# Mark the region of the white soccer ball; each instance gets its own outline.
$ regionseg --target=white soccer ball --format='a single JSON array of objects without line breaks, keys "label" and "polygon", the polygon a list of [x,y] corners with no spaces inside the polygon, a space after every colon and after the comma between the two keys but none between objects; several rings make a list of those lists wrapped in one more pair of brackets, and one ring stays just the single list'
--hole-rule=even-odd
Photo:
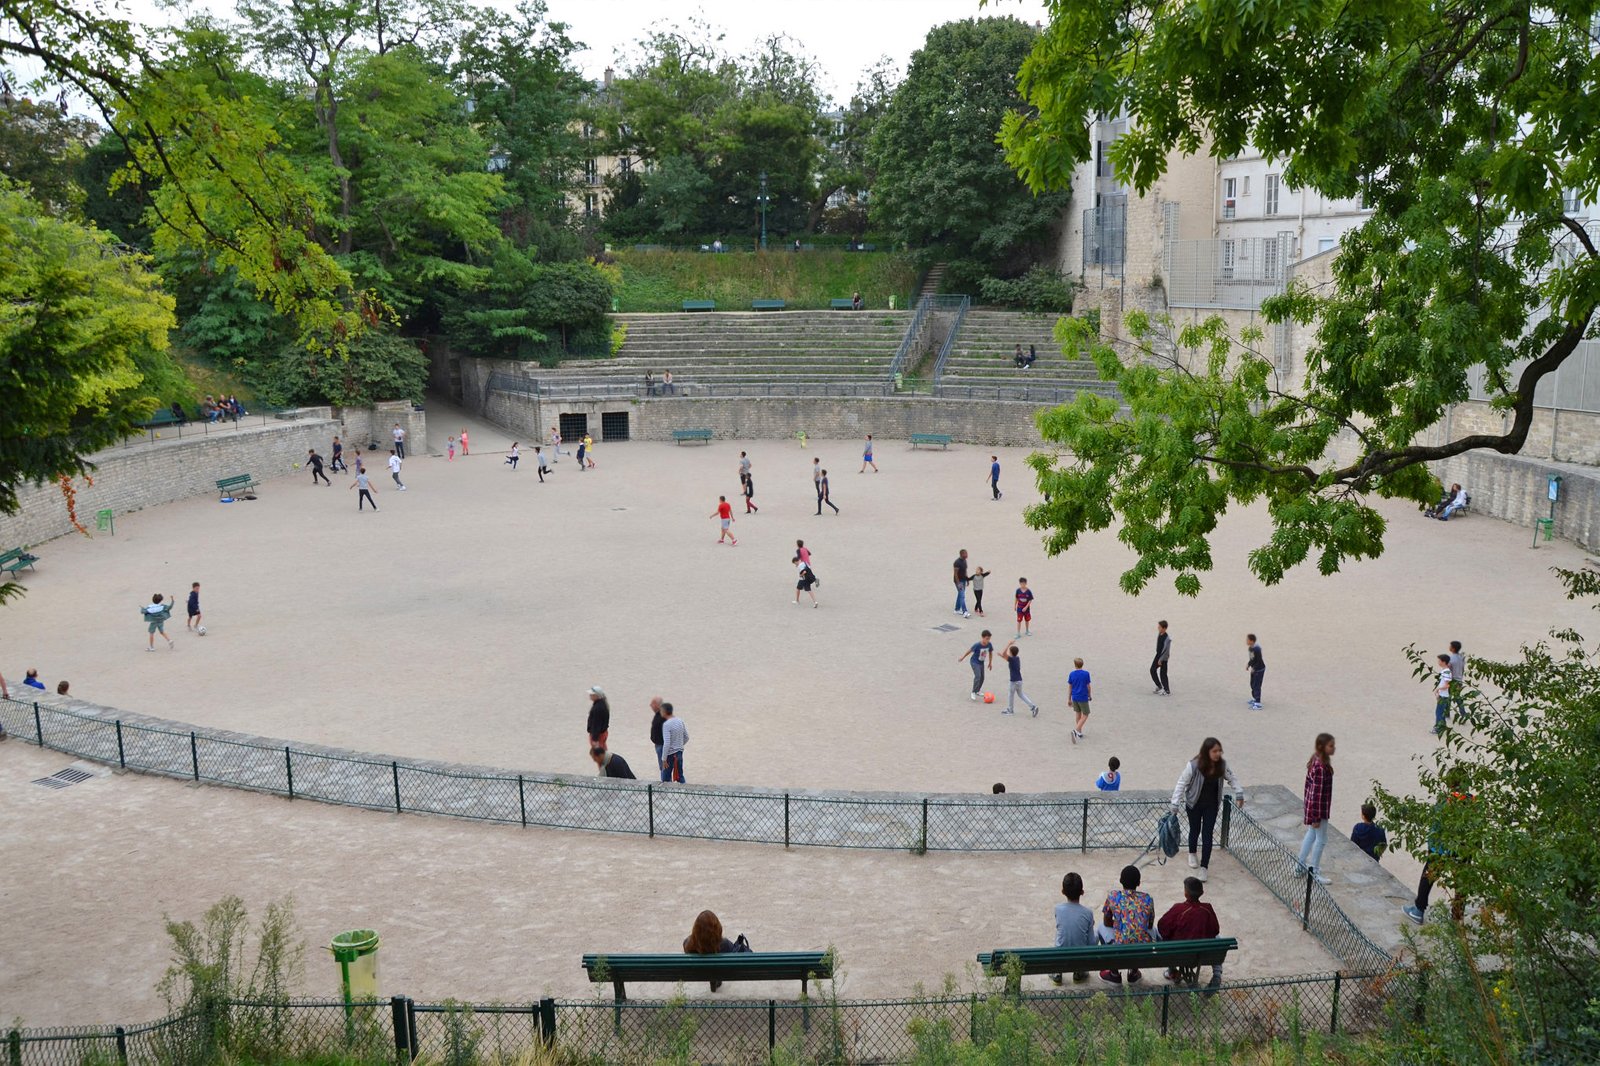
[{"label": "white soccer ball", "polygon": [[201,625],[202,626],[198,626],[196,631],[198,635],[205,636],[207,631],[205,626]]}]

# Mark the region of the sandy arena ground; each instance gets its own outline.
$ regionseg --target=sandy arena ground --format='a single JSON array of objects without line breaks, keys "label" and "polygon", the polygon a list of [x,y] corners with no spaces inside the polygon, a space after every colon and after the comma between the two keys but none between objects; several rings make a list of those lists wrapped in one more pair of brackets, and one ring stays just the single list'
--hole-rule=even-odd
[{"label": "sandy arena ground", "polygon": [[[1134,851],[984,856],[796,849],[530,830],[352,810],[111,772],[58,792],[29,783],[70,764],[69,758],[12,741],[0,746],[0,853],[28,859],[4,864],[0,893],[6,929],[0,960],[0,1017],[30,1026],[153,1019],[164,1011],[153,987],[168,962],[162,915],[197,919],[215,900],[236,892],[259,913],[270,899],[293,893],[303,931],[314,947],[346,928],[373,927],[382,933],[381,988],[432,1003],[446,997],[483,1002],[595,996],[578,962],[583,951],[676,951],[700,909],[717,911],[730,937],[744,931],[758,951],[836,947],[845,963],[841,994],[852,998],[904,996],[920,981],[934,988],[948,972],[971,988],[973,955],[993,947],[1049,943],[1062,874],[1074,869],[1084,876],[1091,905],[1101,901]],[[1207,894],[1225,931],[1243,940],[1227,971],[1233,978],[1330,970],[1338,966],[1232,858],[1217,857]],[[1161,913],[1181,896],[1182,860],[1144,870],[1145,884]],[[307,952],[306,995],[335,993],[337,970],[324,951]],[[794,984],[729,985],[720,996],[793,999]],[[665,997],[670,985],[630,987],[633,998]]]},{"label": "sandy arena ground", "polygon": [[[520,471],[503,466],[504,433],[474,421],[472,458],[414,457],[406,466],[407,493],[378,478],[380,513],[359,513],[345,477],[315,488],[304,471],[266,481],[258,501],[224,505],[203,497],[119,518],[116,536],[50,542],[24,600],[0,613],[0,665],[14,688],[28,665],[88,700],[201,724],[408,756],[456,759],[530,771],[591,772],[583,737],[587,685],[601,683],[612,696],[612,748],[646,768],[650,695],[672,699],[689,727],[688,778],[701,783],[950,791],[1087,789],[1110,755],[1122,758],[1127,788],[1170,787],[1204,735],[1219,736],[1241,781],[1299,785],[1315,733],[1339,736],[1334,824],[1347,832],[1373,778],[1404,788],[1431,739],[1432,698],[1399,654],[1405,644],[1504,656],[1558,624],[1594,627],[1591,611],[1563,599],[1547,567],[1583,562],[1570,543],[1529,551],[1529,531],[1481,516],[1439,525],[1394,505],[1387,555],[1330,579],[1304,568],[1274,589],[1261,588],[1245,570],[1245,553],[1267,536],[1264,510],[1231,515],[1213,542],[1218,565],[1198,601],[1180,598],[1165,579],[1136,599],[1117,588],[1130,556],[1110,532],[1089,538],[1067,557],[1047,560],[1019,513],[1034,498],[1019,449],[1002,450],[1004,501],[989,500],[986,448],[911,451],[903,442],[878,442],[879,474],[861,474],[858,442],[601,445],[596,470],[580,473],[570,457],[539,485],[525,440]],[[408,993],[512,997],[562,984],[590,936],[549,948],[542,934],[573,924],[620,931],[619,914],[639,914],[626,943],[676,944],[687,913],[714,903],[672,866],[705,870],[742,905],[761,896],[760,911],[730,920],[763,945],[792,939],[768,934],[791,919],[807,943],[838,922],[829,902],[854,877],[883,887],[850,894],[875,913],[850,917],[862,938],[851,993],[896,993],[979,949],[968,945],[882,966],[867,962],[877,924],[928,933],[1017,897],[1035,925],[1062,871],[1059,858],[932,858],[957,879],[936,885],[905,857],[686,845],[667,853],[644,842],[402,820],[379,827],[373,817],[122,779],[82,789],[84,795],[150,796],[120,836],[78,841],[54,815],[8,817],[4,848],[55,849],[99,868],[103,891],[81,900],[30,864],[0,863],[0,885],[11,927],[158,933],[158,912],[191,913],[230,889],[258,899],[290,888],[332,926],[363,925],[321,875],[327,833],[378,853],[440,849],[425,876],[453,879],[496,906],[539,912],[501,971],[459,961],[461,981],[404,981]],[[1034,636],[1024,641],[1026,689],[1044,708],[1037,720],[969,702],[970,671],[956,659],[986,624],[1002,643],[1012,635],[1011,591],[1019,574],[1035,589]],[[59,994],[79,971],[65,955],[30,976],[0,975],[0,1011],[38,1022],[91,1021]],[[196,639],[171,622],[179,649],[148,654],[133,609],[157,590],[181,597],[199,579],[210,636]],[[388,933],[425,929],[424,946],[479,942],[487,903],[458,906],[439,929],[401,909]],[[737,520],[738,548],[716,546],[716,494],[736,502],[739,449],[751,455],[761,513]],[[960,547],[990,570],[986,619],[953,616],[950,562]],[[1087,742],[1071,745],[1064,681],[1078,655],[1096,678]],[[1153,697],[1147,673],[1158,617],[1173,623],[1172,698]],[[229,862],[205,860],[192,886],[169,864],[202,828],[228,847]],[[792,606],[795,538],[814,549],[821,609]],[[1260,635],[1268,665],[1264,711],[1246,709],[1245,631]],[[401,861],[351,898],[381,889],[412,902],[423,869]],[[810,456],[828,465],[841,515],[814,516]],[[159,891],[121,889],[135,847]],[[557,875],[605,885],[579,904],[547,881]],[[430,410],[431,452],[463,420]],[[448,863],[443,848],[482,832],[494,839]],[[410,974],[444,974],[457,964],[417,959]],[[1411,882],[1418,867],[1399,854],[1385,864]],[[498,872],[515,869],[528,885],[526,899]],[[886,885],[890,868],[907,874],[903,891]],[[185,837],[138,832],[183,825]],[[812,911],[787,901],[814,892]],[[542,861],[567,851],[576,867]]]}]

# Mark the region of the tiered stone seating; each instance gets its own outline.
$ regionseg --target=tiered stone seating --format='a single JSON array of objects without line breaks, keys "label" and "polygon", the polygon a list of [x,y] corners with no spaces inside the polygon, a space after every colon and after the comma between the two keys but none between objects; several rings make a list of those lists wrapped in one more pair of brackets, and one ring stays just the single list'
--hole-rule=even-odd
[{"label": "tiered stone seating", "polygon": [[534,374],[544,387],[555,391],[565,387],[585,390],[640,389],[647,370],[659,384],[664,371],[670,371],[679,393],[700,394],[818,385],[887,387],[889,367],[911,318],[905,311],[807,312],[636,314],[614,316],[629,329],[625,342],[616,359],[575,360]]},{"label": "tiered stone seating", "polygon": [[[1090,391],[1113,397],[1118,394],[1114,385],[1101,381],[1093,363],[1087,359],[1067,359],[1052,334],[1058,316],[975,308],[967,313],[937,385],[940,396],[1020,400],[1056,403],[1069,402],[1079,391]],[[1020,343],[1025,353],[1031,344],[1036,348],[1037,360],[1027,371],[1014,366],[1015,348]]]}]

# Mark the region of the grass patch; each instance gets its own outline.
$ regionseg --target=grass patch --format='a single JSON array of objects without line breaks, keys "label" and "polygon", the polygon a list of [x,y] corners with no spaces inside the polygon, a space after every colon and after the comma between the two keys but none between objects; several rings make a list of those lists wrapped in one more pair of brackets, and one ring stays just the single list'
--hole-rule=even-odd
[{"label": "grass patch", "polygon": [[706,253],[670,251],[631,251],[612,253],[623,273],[617,301],[621,312],[676,312],[684,300],[715,300],[719,310],[747,310],[756,299],[782,299],[790,310],[828,309],[830,300],[860,291],[868,309],[886,309],[892,294],[898,309],[908,308],[918,272],[909,257],[895,253],[848,253],[841,251],[786,252],[782,251]]}]

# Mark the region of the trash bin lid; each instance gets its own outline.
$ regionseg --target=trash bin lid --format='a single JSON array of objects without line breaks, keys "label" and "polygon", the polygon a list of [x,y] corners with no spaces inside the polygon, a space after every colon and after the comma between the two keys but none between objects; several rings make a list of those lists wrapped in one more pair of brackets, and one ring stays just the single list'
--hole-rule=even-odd
[{"label": "trash bin lid", "polygon": [[342,961],[349,961],[377,950],[380,940],[378,934],[372,930],[357,930],[340,933],[333,938],[330,947],[336,958]]}]

